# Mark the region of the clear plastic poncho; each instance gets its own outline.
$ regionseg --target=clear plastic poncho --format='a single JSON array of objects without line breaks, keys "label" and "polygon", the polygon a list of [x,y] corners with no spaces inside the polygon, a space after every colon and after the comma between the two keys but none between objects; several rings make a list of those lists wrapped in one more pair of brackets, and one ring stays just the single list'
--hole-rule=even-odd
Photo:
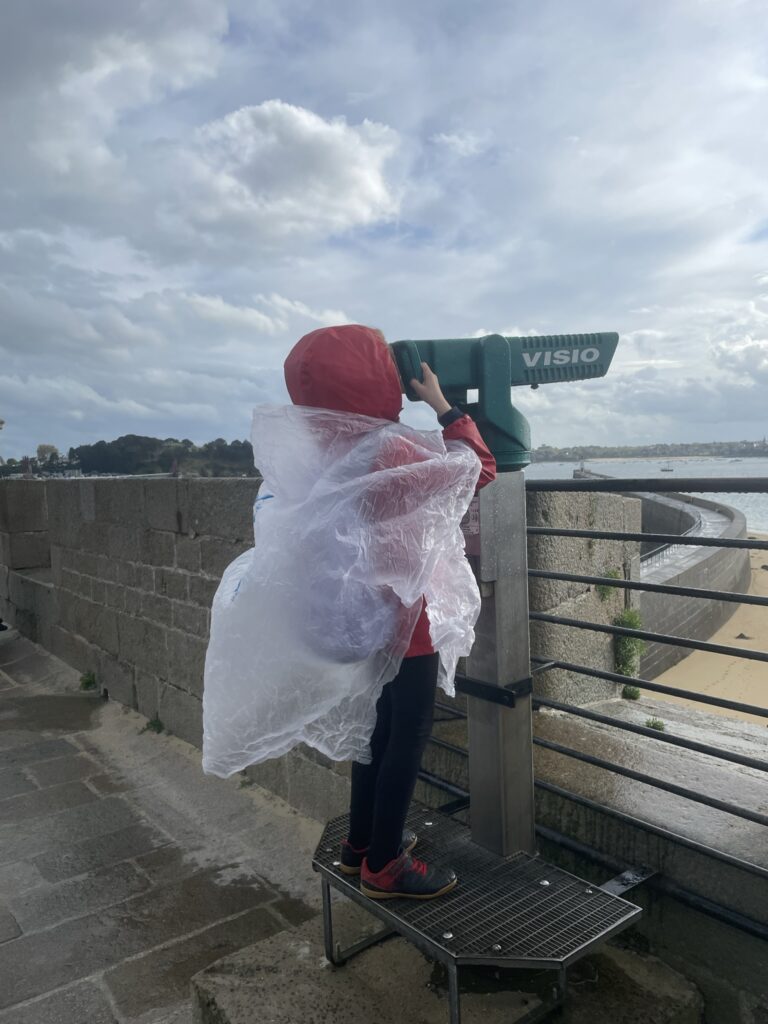
[{"label": "clear plastic poncho", "polygon": [[370,761],[369,741],[376,721],[376,704],[384,685],[396,675],[426,598],[432,644],[440,655],[439,685],[451,695],[457,659],[470,653],[481,600],[465,554],[460,522],[474,493],[481,465],[475,453],[461,442],[445,442],[439,432],[420,432],[398,423],[354,414],[297,406],[257,408],[253,420],[254,458],[264,477],[254,511],[254,546],[227,567],[213,601],[210,640],[206,658],[203,706],[203,770],[225,778],[249,765],[282,755],[303,742],[335,760]]}]

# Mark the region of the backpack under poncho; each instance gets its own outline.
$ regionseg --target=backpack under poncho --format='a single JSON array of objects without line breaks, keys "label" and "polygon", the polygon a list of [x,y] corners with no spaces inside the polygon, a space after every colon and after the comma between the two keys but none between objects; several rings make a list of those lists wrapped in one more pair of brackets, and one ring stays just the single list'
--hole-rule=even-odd
[{"label": "backpack under poncho", "polygon": [[465,554],[460,522],[474,493],[481,465],[475,453],[461,442],[445,442],[439,432],[420,432],[398,423],[354,414],[297,406],[257,408],[253,422],[254,460],[264,477],[254,511],[254,546],[227,567],[213,601],[210,639],[206,657],[203,705],[203,770],[225,778],[250,765],[285,754],[299,743],[308,744],[334,760],[367,761],[381,688],[396,675],[426,598],[432,644],[440,655],[439,685],[451,695],[457,659],[470,653],[481,600]]}]

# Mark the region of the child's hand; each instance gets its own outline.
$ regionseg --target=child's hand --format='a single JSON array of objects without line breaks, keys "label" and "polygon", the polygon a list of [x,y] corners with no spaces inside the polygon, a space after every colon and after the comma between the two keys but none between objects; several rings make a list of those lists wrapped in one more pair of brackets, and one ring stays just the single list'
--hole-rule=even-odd
[{"label": "child's hand", "polygon": [[423,379],[422,383],[414,378],[410,382],[411,386],[420,398],[424,401],[440,416],[449,411],[452,407],[443,394],[437,376],[425,361],[421,363]]}]

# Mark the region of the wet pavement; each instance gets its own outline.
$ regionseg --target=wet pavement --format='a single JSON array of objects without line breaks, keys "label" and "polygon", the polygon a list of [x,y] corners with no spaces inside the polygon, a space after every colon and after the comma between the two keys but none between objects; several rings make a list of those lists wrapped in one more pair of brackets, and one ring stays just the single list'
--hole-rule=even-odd
[{"label": "wet pavement", "polygon": [[[670,545],[660,549],[657,553],[641,562],[641,578],[643,582],[664,582],[690,568],[712,555],[714,549],[708,546],[702,547],[683,545]],[[689,504],[665,497],[666,504],[678,505],[688,511],[694,510],[699,519],[698,525],[691,531],[691,535],[712,538],[722,536],[733,521],[729,517],[715,510],[696,506],[693,510]]]},{"label": "wet pavement", "polygon": [[80,675],[21,637],[0,635],[0,1024],[187,1024],[191,1021],[190,978],[209,964],[248,945],[305,922],[317,914],[317,885],[309,863],[321,828],[243,781],[205,778],[199,767],[199,752],[176,738],[147,732],[145,720],[128,709],[80,690]]}]

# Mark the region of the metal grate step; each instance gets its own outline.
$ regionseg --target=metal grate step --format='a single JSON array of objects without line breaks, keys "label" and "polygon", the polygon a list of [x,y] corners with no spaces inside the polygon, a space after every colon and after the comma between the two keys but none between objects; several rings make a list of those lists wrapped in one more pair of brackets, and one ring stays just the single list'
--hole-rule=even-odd
[{"label": "metal grate step", "polygon": [[417,854],[430,863],[448,863],[458,874],[459,884],[451,893],[432,901],[390,900],[384,902],[371,900],[360,894],[358,880],[337,870],[341,840],[347,836],[348,815],[341,816],[326,825],[312,865],[332,885],[437,959],[456,964],[491,964],[503,967],[562,969],[632,923],[642,914],[640,908],[540,859],[521,852],[505,859],[474,844],[467,826],[422,807],[413,808],[407,823],[419,836]]}]

